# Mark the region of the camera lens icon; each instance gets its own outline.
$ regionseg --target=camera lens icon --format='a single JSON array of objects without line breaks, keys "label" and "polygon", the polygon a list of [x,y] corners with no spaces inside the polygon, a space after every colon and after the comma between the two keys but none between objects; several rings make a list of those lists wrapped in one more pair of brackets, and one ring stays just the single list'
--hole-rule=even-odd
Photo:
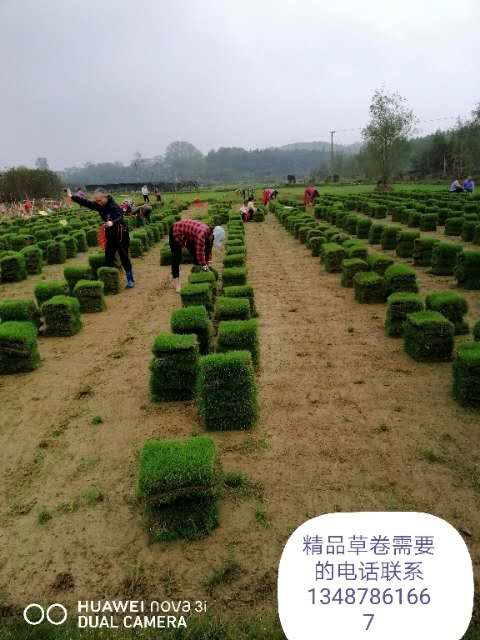
[{"label": "camera lens icon", "polygon": [[[51,624],[57,626],[62,624],[67,620],[68,614],[66,607],[59,603],[50,604],[46,610],[40,604],[34,603],[30,603],[23,611],[23,617],[27,623],[34,626],[42,623],[46,619]],[[57,608],[61,612],[59,618],[58,613],[54,613]]]}]

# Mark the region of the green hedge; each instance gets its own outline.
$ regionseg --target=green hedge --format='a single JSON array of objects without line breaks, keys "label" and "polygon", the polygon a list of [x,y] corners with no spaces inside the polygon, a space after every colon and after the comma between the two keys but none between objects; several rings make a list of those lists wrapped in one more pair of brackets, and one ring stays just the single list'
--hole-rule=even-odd
[{"label": "green hedge", "polygon": [[13,321],[9,321],[0,323],[0,374],[11,374],[31,371],[39,367],[40,360],[37,344],[37,329],[31,322]]},{"label": "green hedge", "polygon": [[162,333],[156,337],[152,349],[153,357],[150,363],[150,390],[153,401],[163,401],[188,400],[194,398],[198,368],[199,348],[196,335],[192,334],[181,335],[170,333]]},{"label": "green hedge", "polygon": [[34,294],[38,304],[40,307],[45,302],[55,296],[68,295],[69,291],[68,283],[63,280],[52,280],[50,281],[44,281],[37,284],[34,289]]},{"label": "green hedge", "polygon": [[436,311],[426,310],[413,313],[408,315],[404,325],[404,346],[406,353],[416,360],[430,362],[451,361],[454,344],[454,325],[440,313]]},{"label": "green hedge", "polygon": [[257,406],[255,376],[250,351],[232,351],[225,353],[220,353],[204,356],[200,360],[198,386],[198,398],[199,412],[208,430],[224,430],[247,429],[253,426],[257,417]]},{"label": "green hedge", "polygon": [[385,322],[385,332],[387,336],[396,337],[403,335],[404,324],[408,314],[424,310],[424,305],[422,299],[418,294],[409,292],[398,292],[389,296],[387,300],[388,305]]},{"label": "green hedge", "polygon": [[376,272],[360,272],[355,275],[353,282],[355,299],[361,303],[381,303],[385,302],[387,296],[385,282],[384,278]]},{"label": "green hedge", "polygon": [[205,354],[209,353],[213,334],[213,328],[207,312],[205,306],[190,306],[173,311],[171,315],[171,331],[176,334],[196,334],[200,353]]},{"label": "green hedge", "polygon": [[475,342],[466,342],[459,345],[453,365],[453,393],[454,397],[461,405],[466,406],[480,407],[480,342]]},{"label": "green hedge", "polygon": [[121,287],[120,283],[119,270],[114,267],[105,267],[100,267],[97,271],[98,280],[102,282],[104,286],[104,293],[107,295],[114,295],[120,293]]},{"label": "green hedge", "polygon": [[39,328],[41,324],[41,316],[38,308],[33,299],[5,299],[0,301],[0,322],[15,321],[24,321],[31,322]]},{"label": "green hedge", "polygon": [[253,365],[258,367],[259,359],[258,330],[256,319],[250,319],[246,320],[238,320],[220,321],[218,328],[217,352],[238,351],[248,351],[251,353]]},{"label": "green hedge", "polygon": [[469,332],[469,327],[464,318],[468,311],[468,303],[466,299],[455,291],[443,291],[441,292],[434,292],[427,295],[426,300],[426,308],[440,313],[453,323],[455,330],[455,335],[463,335]]},{"label": "green hedge", "polygon": [[62,295],[58,295],[51,298],[42,304],[41,311],[44,317],[46,326],[46,336],[71,336],[75,334],[80,330],[82,325],[80,317],[80,305],[77,298]]}]

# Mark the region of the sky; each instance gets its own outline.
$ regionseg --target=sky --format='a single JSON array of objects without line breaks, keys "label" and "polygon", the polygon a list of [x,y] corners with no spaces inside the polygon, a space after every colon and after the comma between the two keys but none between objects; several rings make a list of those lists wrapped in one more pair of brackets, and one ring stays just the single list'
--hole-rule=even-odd
[{"label": "sky", "polygon": [[[17,0],[0,0],[0,168],[23,164],[32,167],[37,157],[44,156],[54,170],[90,162],[113,161],[129,162],[137,151],[145,158],[163,154],[167,145],[174,140],[187,140],[204,152],[222,146],[260,148],[300,141],[329,140],[329,130],[337,129],[336,142],[348,144],[359,140],[373,92],[380,86],[403,95],[420,120],[454,116],[467,117],[480,98],[479,68],[480,50],[480,8],[477,0],[235,0]],[[454,119],[418,124],[418,132],[423,134],[456,123]]]}]

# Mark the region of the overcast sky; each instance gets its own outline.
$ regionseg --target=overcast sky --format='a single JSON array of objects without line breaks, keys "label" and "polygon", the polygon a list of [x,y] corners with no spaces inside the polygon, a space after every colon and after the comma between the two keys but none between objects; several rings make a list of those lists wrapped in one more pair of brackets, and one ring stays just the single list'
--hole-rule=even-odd
[{"label": "overcast sky", "polygon": [[[383,85],[404,95],[420,119],[457,115],[468,116],[475,103],[480,101],[479,63],[480,55],[480,1],[476,0],[215,0],[0,0],[0,167],[21,164],[33,165],[37,156],[47,156],[51,168],[114,160],[129,162],[136,150],[146,157],[162,154],[171,140],[189,140],[204,152],[220,146],[265,147],[297,141],[328,140],[330,129],[357,129],[337,134],[337,142],[349,143],[360,139],[359,128],[366,124],[370,99],[375,89]],[[454,121],[418,125],[423,133]]]}]

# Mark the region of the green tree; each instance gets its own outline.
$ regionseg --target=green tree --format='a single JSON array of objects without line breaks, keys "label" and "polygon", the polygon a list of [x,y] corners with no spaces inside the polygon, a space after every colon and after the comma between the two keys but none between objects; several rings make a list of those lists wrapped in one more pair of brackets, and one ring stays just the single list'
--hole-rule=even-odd
[{"label": "green tree", "polygon": [[50,197],[55,198],[60,196],[63,188],[64,184],[58,175],[54,172],[47,169],[31,169],[24,167],[14,167],[5,172],[0,178],[0,190],[1,198],[6,201],[10,201],[21,200],[25,198],[39,198]]},{"label": "green tree", "polygon": [[175,180],[191,180],[200,178],[204,172],[204,159],[203,155],[193,144],[183,141],[176,141],[169,144],[165,153],[165,162],[170,172],[171,177]]},{"label": "green tree", "polygon": [[412,110],[407,107],[406,99],[397,93],[389,93],[385,89],[375,90],[370,107],[370,123],[361,131],[366,146],[366,150],[372,161],[378,177],[377,188],[382,191],[389,190],[392,177],[400,168],[408,150],[408,139],[413,129],[416,119]]}]

